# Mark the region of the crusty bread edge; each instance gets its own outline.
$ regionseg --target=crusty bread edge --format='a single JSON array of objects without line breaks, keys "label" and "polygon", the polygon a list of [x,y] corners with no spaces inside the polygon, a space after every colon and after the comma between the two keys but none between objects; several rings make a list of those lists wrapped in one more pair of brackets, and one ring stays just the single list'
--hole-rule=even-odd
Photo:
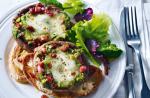
[{"label": "crusty bread edge", "polygon": [[9,72],[11,77],[17,81],[17,82],[25,84],[29,82],[27,81],[25,75],[24,76],[23,71],[14,64],[14,61],[13,61],[16,56],[16,52],[19,52],[15,50],[17,49],[16,48],[20,47],[17,45],[13,48],[12,47],[9,57],[8,62],[8,66]]}]

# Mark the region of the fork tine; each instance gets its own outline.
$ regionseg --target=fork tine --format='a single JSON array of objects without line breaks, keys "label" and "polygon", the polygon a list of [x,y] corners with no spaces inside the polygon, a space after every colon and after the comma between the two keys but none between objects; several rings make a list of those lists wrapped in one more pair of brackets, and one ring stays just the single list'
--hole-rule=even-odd
[{"label": "fork tine", "polygon": [[137,33],[134,33],[137,35],[135,36],[139,38],[140,36],[139,37],[138,27],[137,20],[137,16],[136,7],[134,7],[134,12],[135,16],[134,14],[135,18],[135,28]]},{"label": "fork tine", "polygon": [[124,17],[125,21],[124,19],[125,23],[125,32],[126,38],[130,39],[131,37],[131,30],[130,26],[129,13],[129,8],[128,7],[124,7],[124,15],[125,19]]},{"label": "fork tine", "polygon": [[127,20],[127,24],[128,28],[127,26],[128,32],[127,33],[129,38],[131,38],[131,30],[130,25],[130,21],[129,17],[130,19],[129,14],[129,8],[127,6],[126,10],[127,8],[126,13]]},{"label": "fork tine", "polygon": [[128,37],[127,32],[127,28],[126,15],[126,7],[124,7],[124,18],[125,30],[125,35],[127,39]]},{"label": "fork tine", "polygon": [[[132,28],[132,33],[133,35],[131,36],[135,37],[136,36],[135,31],[136,28],[134,28],[134,17],[133,12],[133,8],[131,6],[131,16]],[[136,20],[136,19],[135,18],[135,20]]]}]

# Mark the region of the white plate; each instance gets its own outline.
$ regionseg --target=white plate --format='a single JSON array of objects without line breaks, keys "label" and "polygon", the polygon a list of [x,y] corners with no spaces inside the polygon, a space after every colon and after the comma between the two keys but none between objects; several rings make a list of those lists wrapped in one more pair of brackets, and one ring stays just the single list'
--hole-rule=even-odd
[{"label": "white plate", "polygon": [[[16,82],[10,77],[8,69],[8,57],[10,53],[10,51],[13,46],[15,42],[13,38],[12,37],[12,20],[13,18],[19,10],[33,3],[33,1],[30,1],[23,4],[19,5],[18,5],[13,9],[10,10],[7,15],[6,14],[2,20],[0,20],[0,59],[1,57],[0,64],[0,98],[40,98],[40,97],[42,93],[33,88],[31,85],[20,84]],[[123,78],[125,72],[126,60],[125,51],[125,47],[122,39],[119,33],[114,24],[113,23],[109,31],[110,35],[110,38],[113,43],[117,44],[117,46],[123,50],[123,54],[116,60],[110,64],[111,69],[110,70],[109,75],[105,77],[104,81],[102,82],[95,93],[85,98],[109,98],[113,96],[120,84]]]}]

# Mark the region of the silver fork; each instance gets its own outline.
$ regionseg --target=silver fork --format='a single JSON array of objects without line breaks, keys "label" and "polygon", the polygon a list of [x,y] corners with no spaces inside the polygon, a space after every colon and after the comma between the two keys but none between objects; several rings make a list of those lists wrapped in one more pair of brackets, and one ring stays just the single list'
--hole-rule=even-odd
[{"label": "silver fork", "polygon": [[[141,42],[139,32],[138,30],[137,17],[136,7],[131,7],[131,14],[129,12],[129,8],[127,7],[124,8],[125,20],[125,25],[126,35],[125,33],[127,43],[129,47],[130,47],[134,50],[136,54],[140,65],[142,80],[142,87],[141,94],[141,98],[150,98],[150,91],[147,85],[145,78],[143,66],[142,60],[141,56],[140,51]],[[130,17],[131,16],[131,19]]]}]

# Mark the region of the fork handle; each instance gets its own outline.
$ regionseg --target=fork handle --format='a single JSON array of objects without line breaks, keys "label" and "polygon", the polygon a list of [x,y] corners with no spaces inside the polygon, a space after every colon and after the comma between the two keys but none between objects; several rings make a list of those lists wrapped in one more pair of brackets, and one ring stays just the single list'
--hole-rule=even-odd
[{"label": "fork handle", "polygon": [[147,86],[146,79],[145,78],[143,65],[141,55],[139,50],[138,49],[134,49],[138,59],[140,66],[141,73],[142,83],[143,87]]},{"label": "fork handle", "polygon": [[135,92],[133,80],[133,73],[131,72],[127,72],[128,86],[128,98],[137,98],[135,96]]},{"label": "fork handle", "polygon": [[128,98],[136,98],[135,95],[135,91],[133,79],[133,69],[134,65],[133,64],[129,64],[126,70],[126,73],[128,85]]}]

